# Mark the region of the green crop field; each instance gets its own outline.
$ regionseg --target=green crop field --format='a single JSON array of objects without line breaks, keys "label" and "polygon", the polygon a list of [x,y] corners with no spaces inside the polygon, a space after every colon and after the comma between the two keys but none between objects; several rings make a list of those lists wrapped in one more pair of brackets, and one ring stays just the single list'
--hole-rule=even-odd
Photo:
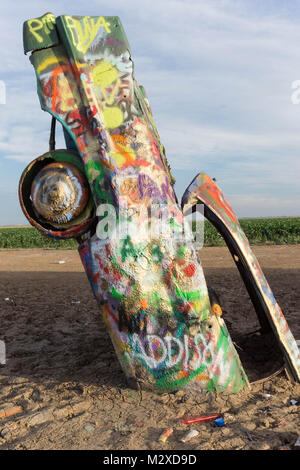
[{"label": "green crop field", "polygon": [[9,249],[32,248],[59,249],[74,249],[78,245],[76,241],[72,239],[68,240],[64,240],[58,241],[41,235],[38,230],[32,227],[12,228],[0,228],[0,249]]},{"label": "green crop field", "polygon": [[[292,217],[290,218],[269,218],[241,219],[240,222],[243,229],[251,244],[293,244],[300,243],[300,217]],[[0,228],[0,249],[44,248],[45,249],[75,249],[78,243],[74,240],[58,241],[44,237],[33,227]],[[209,222],[205,221],[204,230],[204,246],[223,246],[225,243],[220,235],[217,231]]]},{"label": "green crop field", "polygon": [[[295,244],[300,243],[300,217],[294,217],[288,218],[264,218],[244,219],[240,219],[241,226],[251,244],[261,245],[274,244]],[[223,246],[225,243],[221,236],[213,226],[209,222],[205,221],[204,234],[204,244],[207,246]]]}]

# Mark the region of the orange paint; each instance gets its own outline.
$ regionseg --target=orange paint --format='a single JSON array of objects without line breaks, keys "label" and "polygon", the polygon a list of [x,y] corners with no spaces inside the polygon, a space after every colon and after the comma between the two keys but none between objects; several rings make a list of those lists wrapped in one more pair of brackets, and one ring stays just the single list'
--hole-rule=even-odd
[{"label": "orange paint", "polygon": [[115,134],[110,136],[113,142],[114,146],[117,151],[116,153],[117,153],[123,157],[125,161],[120,165],[119,166],[120,170],[131,166],[149,166],[150,164],[149,162],[142,160],[137,160],[136,156],[134,152],[128,145],[126,137],[125,137],[121,135]]},{"label": "orange paint", "polygon": [[203,381],[203,380],[207,381],[210,380],[208,376],[209,375],[201,374],[197,376],[196,375],[196,380]]},{"label": "orange paint", "polygon": [[5,418],[21,412],[24,410],[19,406],[11,408],[8,409],[0,410],[0,418]]},{"label": "orange paint", "polygon": [[187,277],[193,277],[195,273],[195,271],[196,269],[194,264],[189,264],[185,269],[184,267],[184,272]]},{"label": "orange paint", "polygon": [[142,310],[145,310],[149,307],[148,300],[144,298],[145,299],[141,299],[140,303],[141,303]]},{"label": "orange paint", "polygon": [[189,372],[184,371],[180,371],[178,375],[178,378],[181,379],[182,379],[189,376],[190,375]]},{"label": "orange paint", "polygon": [[222,314],[222,310],[220,306],[221,305],[215,304],[213,304],[212,307],[212,313],[215,315],[221,316]]}]

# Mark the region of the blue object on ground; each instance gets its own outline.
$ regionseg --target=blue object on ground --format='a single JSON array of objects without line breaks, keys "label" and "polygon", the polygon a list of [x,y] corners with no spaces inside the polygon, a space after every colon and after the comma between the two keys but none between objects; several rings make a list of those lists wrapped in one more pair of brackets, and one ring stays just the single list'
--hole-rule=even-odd
[{"label": "blue object on ground", "polygon": [[219,427],[221,427],[225,425],[225,422],[223,418],[219,418],[214,421],[217,425]]}]

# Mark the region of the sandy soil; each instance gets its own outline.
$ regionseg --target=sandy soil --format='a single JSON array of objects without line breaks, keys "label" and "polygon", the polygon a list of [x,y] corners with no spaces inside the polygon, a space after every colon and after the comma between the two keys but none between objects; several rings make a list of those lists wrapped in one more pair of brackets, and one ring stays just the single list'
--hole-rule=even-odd
[{"label": "sandy soil", "polygon": [[[147,392],[136,392],[128,387],[116,358],[76,251],[34,250],[0,251],[0,340],[5,340],[7,351],[7,364],[0,367],[0,411],[20,405],[22,409],[18,414],[0,419],[0,449],[159,449],[180,450],[209,449],[292,449],[300,430],[299,408],[300,404],[300,385],[290,383],[284,373],[263,382],[253,383],[252,390],[229,396],[209,394],[197,395],[182,391],[160,396]],[[256,317],[243,284],[226,248],[204,248],[200,254],[208,282],[220,296],[225,318],[250,380],[255,381],[268,376],[280,368],[281,363],[272,344],[257,334],[249,334],[258,328]],[[300,246],[284,246],[253,247],[277,299],[284,312],[296,339],[300,339],[300,325],[297,307],[300,302]],[[200,415],[223,412],[226,424],[220,429],[213,423],[188,426],[179,421],[179,417]],[[188,429],[198,429],[199,435],[187,443],[179,441]],[[175,430],[165,444],[158,441],[161,432],[170,426]],[[270,398],[264,398],[262,394],[269,394]],[[297,400],[298,404],[291,404],[291,400]]]}]

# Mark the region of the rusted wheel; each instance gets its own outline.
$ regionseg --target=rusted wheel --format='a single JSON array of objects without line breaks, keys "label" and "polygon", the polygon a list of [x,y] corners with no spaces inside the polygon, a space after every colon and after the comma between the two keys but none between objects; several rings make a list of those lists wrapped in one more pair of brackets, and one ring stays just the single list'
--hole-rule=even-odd
[{"label": "rusted wheel", "polygon": [[54,162],[47,165],[38,173],[33,182],[31,190],[31,194],[32,204],[36,212],[46,220],[62,227],[67,223],[73,220],[82,213],[89,199],[89,192],[82,175],[76,167],[69,163]]}]

